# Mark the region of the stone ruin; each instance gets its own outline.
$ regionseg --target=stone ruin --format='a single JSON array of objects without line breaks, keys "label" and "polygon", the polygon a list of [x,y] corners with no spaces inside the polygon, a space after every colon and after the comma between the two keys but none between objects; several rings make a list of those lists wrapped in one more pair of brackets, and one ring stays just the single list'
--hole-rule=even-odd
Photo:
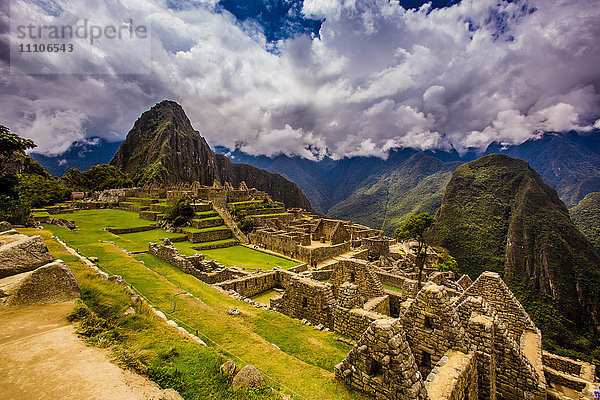
[{"label": "stone ruin", "polygon": [[566,358],[567,362],[557,361],[557,356],[542,354],[540,332],[498,273],[485,272],[474,282],[464,276],[454,282],[442,273],[430,274],[437,282],[427,281],[420,291],[406,284],[407,294],[383,288],[380,277],[387,274],[365,260],[343,259],[333,265],[328,282],[320,282],[310,278],[311,273],[291,276],[282,294],[271,298],[271,308],[294,318],[305,320],[316,326],[322,326],[356,340],[356,345],[335,368],[336,377],[354,389],[380,399],[563,399],[559,389],[572,388],[585,396],[598,387],[593,366]]},{"label": "stone ruin", "polygon": [[79,283],[68,266],[62,260],[54,260],[41,236],[30,236],[19,234],[16,230],[12,230],[9,224],[2,222],[0,236],[0,307],[16,307],[40,304],[51,304],[70,300],[80,297]]},{"label": "stone ruin", "polygon": [[250,243],[278,253],[287,255],[294,254],[294,258],[306,262],[314,261],[319,262],[347,253],[360,246],[362,239],[383,237],[383,232],[360,225],[344,221],[321,218],[312,215],[308,215],[302,211],[297,209],[288,214],[294,216],[292,220],[286,221],[282,220],[275,226],[261,226],[248,236]]},{"label": "stone ruin", "polygon": [[205,260],[203,254],[196,254],[192,256],[182,256],[168,238],[160,244],[150,242],[148,245],[149,254],[153,255],[162,260],[178,268],[184,272],[192,275],[206,283],[212,284],[250,275],[242,269],[225,267],[213,260]]}]

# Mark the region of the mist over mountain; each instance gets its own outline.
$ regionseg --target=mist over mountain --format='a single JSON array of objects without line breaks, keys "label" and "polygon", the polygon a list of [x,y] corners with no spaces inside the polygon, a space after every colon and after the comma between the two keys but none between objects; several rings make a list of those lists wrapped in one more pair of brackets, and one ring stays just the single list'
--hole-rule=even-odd
[{"label": "mist over mountain", "polygon": [[[401,221],[412,213],[426,211],[433,214],[439,208],[445,187],[452,173],[460,163],[471,161],[482,155],[474,150],[460,155],[454,150],[421,151],[413,149],[399,149],[391,150],[387,159],[375,157],[354,157],[335,160],[326,157],[319,161],[281,155],[273,158],[249,155],[237,150],[232,152],[223,147],[216,147],[215,151],[226,154],[234,160],[244,162],[281,174],[299,185],[317,210],[336,218],[348,219],[382,229],[390,235]],[[573,131],[561,133],[546,133],[538,139],[531,139],[519,145],[507,146],[493,142],[483,154],[503,153],[527,161],[542,177],[547,183],[556,189],[561,199],[569,206],[575,205],[588,193],[600,190],[600,130],[582,133]]]}]

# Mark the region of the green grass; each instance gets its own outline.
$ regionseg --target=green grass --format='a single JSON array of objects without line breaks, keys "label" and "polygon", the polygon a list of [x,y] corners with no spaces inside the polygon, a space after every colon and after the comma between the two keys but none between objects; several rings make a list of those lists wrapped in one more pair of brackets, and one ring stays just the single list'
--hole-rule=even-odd
[{"label": "green grass", "polygon": [[290,213],[274,213],[272,214],[268,214],[252,215],[249,217],[258,217],[275,216],[290,215]]},{"label": "green grass", "polygon": [[172,238],[182,236],[178,233],[171,233],[161,229],[156,229],[148,231],[122,234],[117,235],[119,239],[113,240],[116,243],[127,250],[132,252],[148,250],[148,242],[153,242],[158,243],[165,238]]},{"label": "green grass", "polygon": [[270,298],[273,297],[280,295],[280,293],[276,291],[271,289],[251,297],[251,299],[263,304],[270,305]]},{"label": "green grass", "polygon": [[[131,257],[110,244],[88,240],[87,243],[77,242],[77,246],[84,255],[99,257],[98,266],[109,273],[120,275],[152,304],[189,331],[199,333],[215,350],[227,355],[231,353],[254,365],[263,372],[307,399],[350,399],[363,398],[335,379],[332,373],[333,366],[342,359],[351,347],[335,340],[339,336],[330,332],[320,332],[284,315],[255,308],[241,301],[232,298],[161,260],[147,254]],[[243,398],[244,394],[232,394],[221,385],[223,379],[214,373],[221,359],[206,349],[191,345],[191,350],[175,341],[178,337],[168,336],[154,326],[141,326],[143,321],[136,321],[133,317],[132,326],[143,331],[138,337],[131,337],[130,348],[134,351],[135,359],[144,363],[159,382],[163,380],[181,391],[184,397],[197,399],[212,398]],[[78,236],[63,237],[66,232],[62,227],[49,226],[47,232],[42,232],[47,238],[53,233],[69,242]],[[233,307],[240,309],[240,315],[232,316],[226,312]],[[182,289],[192,293],[196,298],[185,296],[173,297],[181,293]],[[107,305],[100,302],[98,310],[107,310]],[[261,394],[251,394],[247,398],[260,398]],[[106,302],[111,302],[113,297],[106,295]],[[272,380],[267,379],[268,383],[277,386]],[[70,256],[60,256],[67,261]],[[212,360],[207,354],[213,354]]]},{"label": "green grass", "polygon": [[196,212],[195,215],[198,216],[211,215],[218,214],[217,212],[213,210],[209,210],[209,211]]},{"label": "green grass", "polygon": [[221,219],[221,217],[219,216],[213,216],[215,217],[198,218],[191,219],[194,220],[199,221],[216,220]]},{"label": "green grass", "polygon": [[[119,284],[107,281],[98,277],[75,256],[70,254],[55,240],[50,238],[50,232],[41,232],[53,256],[61,259],[67,263],[79,281],[82,295],[80,301],[71,315],[82,321],[77,331],[88,343],[101,347],[110,347],[112,355],[122,366],[131,368],[157,382],[162,387],[170,387],[176,389],[185,399],[280,399],[279,395],[267,388],[245,392],[230,389],[228,379],[218,372],[218,366],[228,358],[213,348],[201,346],[180,335],[177,330],[167,325],[150,311],[147,306],[132,303],[130,294]],[[123,313],[129,307],[134,307],[136,315],[124,317]],[[40,230],[24,229],[23,234],[40,234]],[[121,260],[123,256],[116,256],[115,260]],[[266,381],[274,386],[278,386],[273,382]]]},{"label": "green grass", "polygon": [[226,230],[228,229],[226,225],[221,225],[214,227],[202,228],[200,229],[192,227],[187,227],[182,229],[183,232],[197,233],[201,232],[205,232],[219,230]]},{"label": "green grass", "polygon": [[387,284],[382,284],[383,288],[386,289],[400,293],[402,293],[402,289],[394,287],[395,286],[385,285]]},{"label": "green grass", "polygon": [[160,199],[152,197],[135,197],[131,196],[133,197],[128,197],[129,199],[142,200],[165,200],[166,202],[166,199]]},{"label": "green grass", "polygon": [[262,201],[256,201],[253,200],[249,201],[244,201],[227,203],[228,207],[229,206],[235,205],[233,206],[246,205],[261,204],[264,202]]},{"label": "green grass", "polygon": [[202,251],[206,258],[213,259],[226,266],[231,266],[235,265],[239,267],[254,268],[259,268],[263,270],[270,270],[276,266],[286,269],[302,264],[297,261],[293,261],[258,251],[239,245],[226,248]]}]

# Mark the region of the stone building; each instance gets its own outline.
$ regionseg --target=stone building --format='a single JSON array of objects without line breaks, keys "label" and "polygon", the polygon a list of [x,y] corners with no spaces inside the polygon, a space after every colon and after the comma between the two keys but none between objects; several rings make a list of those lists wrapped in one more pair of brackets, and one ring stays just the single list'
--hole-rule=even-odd
[{"label": "stone building", "polygon": [[251,243],[279,253],[287,255],[294,254],[294,258],[307,262],[315,261],[320,262],[349,252],[355,248],[361,246],[363,239],[370,238],[383,237],[382,231],[344,221],[319,218],[308,216],[298,210],[288,214],[295,216],[293,220],[280,221],[278,226],[265,226],[259,228],[247,236]]}]

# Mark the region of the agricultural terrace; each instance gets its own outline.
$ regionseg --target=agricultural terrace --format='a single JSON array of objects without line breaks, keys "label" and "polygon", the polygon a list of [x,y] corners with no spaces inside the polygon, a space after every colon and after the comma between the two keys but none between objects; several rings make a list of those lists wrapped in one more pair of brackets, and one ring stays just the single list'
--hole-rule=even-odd
[{"label": "agricultural terrace", "polygon": [[[22,229],[23,234],[42,234],[55,257],[64,259],[74,271],[82,287],[82,298],[87,305],[103,310],[110,306],[110,295],[101,295],[100,282],[90,282],[90,272],[73,257],[68,255],[52,235],[60,238],[84,256],[98,258],[98,267],[111,275],[120,275],[147,301],[190,332],[195,333],[208,344],[210,352],[193,350],[188,341],[180,338],[165,348],[165,344],[153,338],[155,328],[149,328],[140,321],[130,321],[119,316],[117,322],[136,332],[123,338],[125,359],[150,371],[153,379],[175,388],[187,398],[245,398],[233,394],[217,380],[211,384],[208,376],[218,369],[218,363],[225,359],[233,359],[238,365],[253,364],[262,372],[269,385],[297,398],[316,399],[351,399],[362,398],[333,377],[333,366],[344,358],[351,346],[337,340],[341,335],[330,332],[319,331],[285,315],[251,306],[146,253],[129,254],[120,248],[141,248],[141,241],[157,236],[136,235],[135,239],[128,239],[127,235],[113,235],[101,228],[107,225],[119,226],[144,224],[134,214],[116,210],[89,210],[66,215],[55,215],[76,221],[80,231],[72,231],[64,227],[44,224],[44,230]],[[269,393],[255,393],[250,398],[273,398]],[[241,311],[237,316],[228,313],[233,307]],[[164,337],[159,329],[156,337]],[[236,255],[235,247],[233,251],[231,257]]]}]

